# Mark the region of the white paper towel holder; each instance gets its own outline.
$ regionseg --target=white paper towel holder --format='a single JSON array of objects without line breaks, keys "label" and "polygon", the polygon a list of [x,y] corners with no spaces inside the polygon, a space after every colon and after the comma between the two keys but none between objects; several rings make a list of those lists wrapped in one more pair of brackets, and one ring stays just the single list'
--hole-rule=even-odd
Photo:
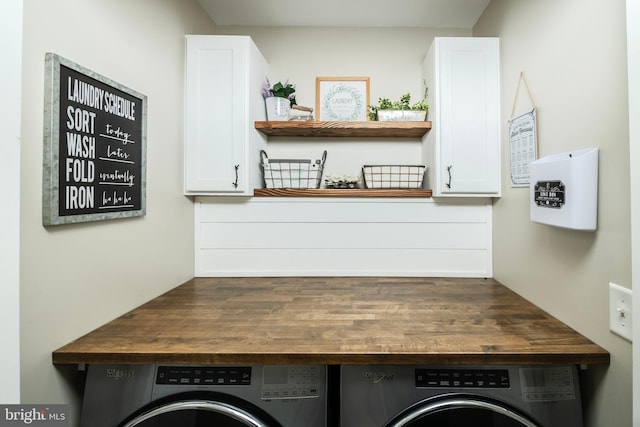
[{"label": "white paper towel holder", "polygon": [[598,148],[591,148],[581,150],[550,155],[532,162],[529,166],[530,178],[530,219],[534,222],[576,230],[593,231],[597,229],[598,168]]}]

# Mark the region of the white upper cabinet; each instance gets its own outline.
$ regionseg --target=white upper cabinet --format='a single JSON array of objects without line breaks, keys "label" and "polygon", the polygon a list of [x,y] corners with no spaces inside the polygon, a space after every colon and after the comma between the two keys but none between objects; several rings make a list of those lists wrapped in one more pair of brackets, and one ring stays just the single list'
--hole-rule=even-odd
[{"label": "white upper cabinet", "polygon": [[501,189],[500,134],[500,85],[499,38],[488,38],[447,37],[435,39],[423,63],[423,75],[428,86],[430,107],[429,116],[434,128],[423,138],[423,160],[428,166],[428,177],[427,188],[431,188],[434,196],[500,196]]},{"label": "white upper cabinet", "polygon": [[266,137],[254,128],[255,120],[265,120],[265,109],[260,88],[268,72],[268,64],[249,36],[214,36],[186,35],[185,99],[185,195],[252,195],[254,188],[261,187],[262,178],[259,166],[259,152],[266,146]]}]

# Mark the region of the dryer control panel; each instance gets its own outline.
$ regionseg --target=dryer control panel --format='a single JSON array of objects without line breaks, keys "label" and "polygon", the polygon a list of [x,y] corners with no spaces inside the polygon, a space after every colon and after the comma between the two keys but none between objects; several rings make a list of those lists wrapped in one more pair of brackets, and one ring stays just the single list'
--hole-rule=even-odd
[{"label": "dryer control panel", "polygon": [[156,384],[171,385],[251,385],[251,367],[200,367],[178,366],[159,366],[157,371]]},{"label": "dryer control panel", "polygon": [[425,369],[415,369],[415,383],[416,387],[431,388],[510,388],[510,383],[508,370],[504,369],[437,369],[425,368]]}]

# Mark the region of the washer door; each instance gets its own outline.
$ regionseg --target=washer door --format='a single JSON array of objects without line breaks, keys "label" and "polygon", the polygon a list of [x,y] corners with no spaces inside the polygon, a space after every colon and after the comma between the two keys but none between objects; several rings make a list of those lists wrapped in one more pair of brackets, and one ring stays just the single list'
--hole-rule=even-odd
[{"label": "washer door", "polygon": [[478,397],[468,396],[446,396],[441,398],[431,399],[421,402],[402,412],[384,427],[425,427],[429,426],[448,427],[541,427],[535,422],[505,405]]},{"label": "washer door", "polygon": [[273,418],[260,409],[244,401],[228,397],[204,398],[177,395],[151,404],[140,411],[120,425],[120,427],[248,427],[282,427]]}]

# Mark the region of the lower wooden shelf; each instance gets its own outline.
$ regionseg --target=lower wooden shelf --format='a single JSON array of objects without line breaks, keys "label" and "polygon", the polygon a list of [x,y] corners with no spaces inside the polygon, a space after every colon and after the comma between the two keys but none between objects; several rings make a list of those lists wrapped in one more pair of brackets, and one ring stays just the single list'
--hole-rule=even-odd
[{"label": "lower wooden shelf", "polygon": [[400,197],[405,198],[409,197],[420,198],[428,198],[432,197],[432,190],[414,189],[330,189],[326,188],[316,189],[275,189],[259,188],[254,190],[254,196],[259,197],[349,197],[353,198],[364,197]]}]

